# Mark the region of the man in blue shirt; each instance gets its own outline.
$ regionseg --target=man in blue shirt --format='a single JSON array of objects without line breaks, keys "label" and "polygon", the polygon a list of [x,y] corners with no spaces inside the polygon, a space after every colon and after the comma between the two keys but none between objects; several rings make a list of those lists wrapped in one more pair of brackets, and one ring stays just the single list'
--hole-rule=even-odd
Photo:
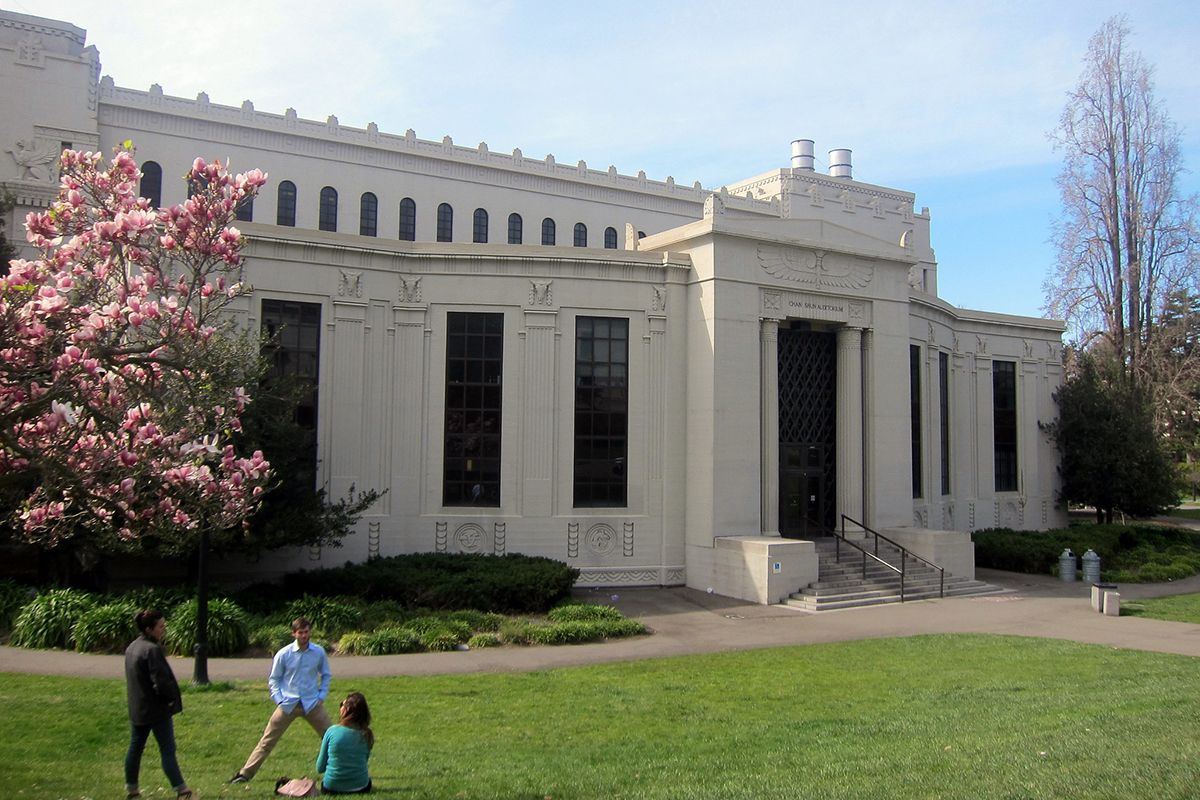
[{"label": "man in blue shirt", "polygon": [[329,691],[331,672],[326,653],[322,647],[310,642],[311,623],[302,617],[293,621],[291,626],[294,642],[279,650],[274,657],[268,683],[271,698],[276,707],[258,743],[241,769],[230,779],[229,783],[245,783],[251,779],[292,722],[301,716],[307,721],[321,739],[331,723],[323,702]]}]

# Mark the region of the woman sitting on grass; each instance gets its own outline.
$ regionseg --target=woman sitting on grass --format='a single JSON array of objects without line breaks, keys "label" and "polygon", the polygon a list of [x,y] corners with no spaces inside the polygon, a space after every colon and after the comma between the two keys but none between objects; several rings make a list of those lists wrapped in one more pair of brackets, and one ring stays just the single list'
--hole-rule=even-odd
[{"label": "woman sitting on grass", "polygon": [[316,763],[316,771],[323,773],[322,790],[323,794],[351,794],[371,792],[372,788],[367,766],[374,739],[370,726],[370,712],[365,698],[361,693],[352,692],[341,702],[339,722],[328,729],[324,735]]}]

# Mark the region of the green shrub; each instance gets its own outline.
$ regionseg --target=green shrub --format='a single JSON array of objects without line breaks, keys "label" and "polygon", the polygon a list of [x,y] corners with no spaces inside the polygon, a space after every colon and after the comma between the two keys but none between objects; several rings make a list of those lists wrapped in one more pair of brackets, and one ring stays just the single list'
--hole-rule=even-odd
[{"label": "green shrub", "polygon": [[552,608],[548,613],[548,619],[552,622],[620,620],[624,618],[619,610],[611,606],[572,603]]},{"label": "green shrub", "polygon": [[453,633],[461,637],[463,641],[470,636],[472,630],[470,625],[464,621],[437,615],[428,615],[415,618],[404,623],[401,627],[412,631],[422,637],[428,634],[447,632]]},{"label": "green shrub", "polygon": [[423,553],[373,559],[366,562],[335,568],[293,573],[284,577],[282,591],[286,598],[298,598],[306,594],[347,595],[364,598],[368,601],[395,600],[407,608],[427,607],[435,609],[474,609],[503,612],[543,612],[568,597],[579,571],[552,559],[521,555],[489,556],[472,554]]},{"label": "green shrub", "polygon": [[114,653],[123,652],[130,642],[137,638],[140,634],[135,621],[135,616],[141,609],[137,604],[126,600],[119,600],[87,611],[79,619],[74,628],[75,648],[81,652],[103,652]]},{"label": "green shrub", "polygon": [[466,609],[451,612],[446,615],[446,619],[466,623],[471,631],[482,632],[496,632],[505,619],[504,615],[493,612],[483,612],[472,609]]},{"label": "green shrub", "polygon": [[527,634],[529,641],[534,644],[555,645],[584,643],[645,633],[645,626],[636,620],[620,619],[614,620],[571,621],[553,623],[546,625],[530,625]]},{"label": "green shrub", "polygon": [[[208,655],[216,657],[233,655],[245,649],[248,643],[247,617],[244,611],[233,601],[226,598],[215,598],[208,601]],[[191,599],[177,606],[169,615],[165,645],[169,653],[179,655],[192,655],[196,639],[197,629],[198,600]]]},{"label": "green shrub", "polygon": [[254,648],[266,650],[272,654],[294,641],[290,625],[286,624],[268,623],[259,626],[251,630],[248,636],[248,645]]},{"label": "green shrub", "polygon": [[443,652],[452,651],[458,648],[463,642],[463,637],[458,636],[456,633],[446,630],[436,632],[425,635],[421,639],[421,644],[427,650],[433,652]]},{"label": "green shrub", "polygon": [[363,611],[364,627],[369,630],[385,626],[389,624],[400,624],[407,621],[415,616],[417,612],[407,609],[397,601],[390,598],[367,603]]},{"label": "green shrub", "polygon": [[467,642],[467,646],[472,649],[478,649],[498,646],[502,644],[501,638],[497,633],[487,632],[483,632],[474,634]]},{"label": "green shrub", "polygon": [[368,633],[360,631],[345,632],[339,640],[337,645],[336,652],[339,655],[366,655]]},{"label": "green shrub", "polygon": [[74,644],[73,634],[74,626],[85,613],[96,607],[96,598],[91,594],[72,589],[53,589],[38,595],[26,604],[19,613],[13,628],[11,643],[16,646],[30,648],[72,648]]},{"label": "green shrub", "polygon": [[194,592],[176,587],[141,587],[109,598],[109,602],[128,602],[135,606],[135,610],[156,609],[165,614],[193,596]]},{"label": "green shrub", "polygon": [[0,583],[0,631],[6,631],[11,629],[15,618],[22,607],[28,603],[34,596],[35,592],[29,588],[8,579],[2,579]]},{"label": "green shrub", "polygon": [[363,612],[354,599],[345,597],[330,597],[306,595],[301,598],[288,603],[286,615],[290,621],[300,617],[308,619],[313,626],[332,634],[361,627],[363,620]]},{"label": "green shrub", "polygon": [[518,618],[507,618],[501,625],[497,633],[503,642],[515,645],[526,645],[530,643],[529,631],[534,626],[529,620]]},{"label": "green shrub", "polygon": [[410,630],[394,627],[384,627],[371,632],[366,637],[363,655],[385,655],[418,652],[422,647],[419,637]]},{"label": "green shrub", "polygon": [[1039,532],[998,529],[978,531],[973,534],[977,566],[1025,573],[1058,575],[1059,556],[1068,546],[1077,557],[1077,567],[1082,565],[1078,558],[1090,548],[1101,557],[1102,580],[1122,582],[1155,582],[1178,579],[1200,573],[1200,535],[1188,529],[1150,524],[1138,523],[1126,525],[1076,524],[1067,529]]}]

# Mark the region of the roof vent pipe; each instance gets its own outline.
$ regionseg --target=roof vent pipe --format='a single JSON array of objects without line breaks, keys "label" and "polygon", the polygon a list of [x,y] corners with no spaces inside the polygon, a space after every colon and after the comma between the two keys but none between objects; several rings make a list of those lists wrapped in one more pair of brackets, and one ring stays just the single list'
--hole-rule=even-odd
[{"label": "roof vent pipe", "polygon": [[814,149],[814,141],[807,139],[798,139],[791,142],[791,168],[810,172],[814,171],[815,166]]},{"label": "roof vent pipe", "polygon": [[851,157],[852,151],[849,149],[834,149],[829,151],[829,176],[848,180],[852,178],[852,164]]}]

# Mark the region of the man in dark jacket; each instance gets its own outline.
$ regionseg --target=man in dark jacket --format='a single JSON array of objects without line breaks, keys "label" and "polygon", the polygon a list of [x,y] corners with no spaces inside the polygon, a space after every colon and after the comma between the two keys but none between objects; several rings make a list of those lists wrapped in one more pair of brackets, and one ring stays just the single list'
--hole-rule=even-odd
[{"label": "man in dark jacket", "polygon": [[125,653],[125,666],[128,704],[131,727],[130,745],[125,760],[125,777],[127,798],[141,797],[138,786],[141,758],[149,735],[153,733],[160,751],[162,767],[180,800],[186,800],[193,797],[182,776],[177,760],[172,717],[183,709],[179,687],[161,645],[166,629],[166,620],[161,612],[152,609],[140,611],[134,620],[142,635],[130,644]]}]

